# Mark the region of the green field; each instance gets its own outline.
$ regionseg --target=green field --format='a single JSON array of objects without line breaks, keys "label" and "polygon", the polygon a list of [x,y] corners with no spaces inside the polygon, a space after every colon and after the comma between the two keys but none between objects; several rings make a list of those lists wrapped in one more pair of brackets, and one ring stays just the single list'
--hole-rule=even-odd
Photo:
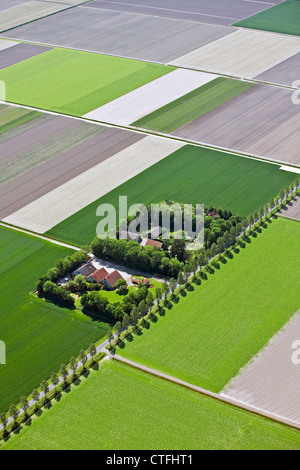
[{"label": "green field", "polygon": [[241,21],[234,25],[249,28],[295,35],[300,35],[300,5],[299,0],[290,0],[274,6],[273,7]]},{"label": "green field", "polygon": [[174,101],[139,120],[131,124],[137,127],[149,129],[166,133],[170,133],[201,116],[231,99],[253,86],[253,84],[231,79],[223,78],[217,78],[211,82]]},{"label": "green field", "polygon": [[198,286],[169,311],[147,330],[143,330],[143,335],[134,337],[134,341],[126,344],[125,349],[117,351],[130,359],[216,392],[220,391],[254,355],[258,353],[268,341],[289,319],[299,309],[300,299],[300,223],[286,219],[280,218],[275,220],[244,248],[230,260],[212,275]]},{"label": "green field", "polygon": [[248,215],[260,206],[267,203],[271,197],[275,196],[284,188],[295,180],[295,174],[279,170],[280,166],[240,157],[216,151],[193,146],[185,146],[179,150],[117,188],[56,226],[47,233],[52,236],[79,244],[89,243],[96,236],[96,226],[99,220],[96,216],[96,209],[100,203],[112,203],[117,209],[119,195],[128,195],[128,204],[137,203],[147,204],[160,202],[168,199],[186,203],[211,205],[228,209],[237,214]]},{"label": "green field", "polygon": [[69,114],[81,116],[108,102],[172,71],[174,68],[155,64],[92,53],[56,48],[27,60],[16,64],[0,71],[0,79],[6,83],[6,97],[7,101]]},{"label": "green field", "polygon": [[286,449],[300,449],[300,432],[220,402],[179,386],[149,375],[120,363],[113,362],[102,366],[100,372],[94,372],[78,387],[73,389],[71,393],[67,394],[49,410],[44,411],[42,416],[34,419],[30,427],[25,427],[18,436],[14,436],[2,448],[7,450],[68,449],[85,450],[96,449],[115,450],[172,449],[176,450],[195,449]]},{"label": "green field", "polygon": [[13,402],[17,403],[22,395],[27,395],[45,379],[48,379],[53,371],[57,371],[62,363],[68,363],[69,359],[91,343],[103,337],[108,329],[108,325],[94,322],[77,311],[73,312],[36,298],[33,293],[37,279],[58,260],[72,253],[69,249],[51,244],[47,242],[0,226],[0,265],[1,287],[0,310],[0,339],[6,343],[7,353],[7,365],[0,365],[0,411],[6,411]]}]

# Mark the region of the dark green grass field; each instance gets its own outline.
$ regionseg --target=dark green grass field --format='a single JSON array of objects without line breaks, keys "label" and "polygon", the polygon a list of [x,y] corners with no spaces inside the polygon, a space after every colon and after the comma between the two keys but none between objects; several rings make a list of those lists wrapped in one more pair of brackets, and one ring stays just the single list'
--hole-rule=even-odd
[{"label": "dark green grass field", "polygon": [[72,253],[69,249],[53,245],[47,242],[0,226],[0,272],[1,286],[0,309],[0,339],[6,343],[7,353],[6,365],[0,365],[0,411],[7,411],[11,403],[18,403],[21,396],[28,394],[44,380],[49,378],[52,372],[57,371],[62,363],[67,363],[72,356],[78,354],[81,349],[88,347],[90,343],[100,339],[108,331],[108,326],[101,323],[93,322],[78,311],[72,312],[67,309],[61,308],[36,297],[32,294],[38,277],[54,264],[58,260]]},{"label": "dark green grass field", "polygon": [[276,195],[289,184],[295,180],[295,174],[279,170],[279,166],[254,160],[243,158],[225,153],[193,146],[185,146],[179,150],[117,188],[48,231],[49,235],[64,240],[71,241],[80,245],[88,243],[96,236],[96,226],[99,220],[96,216],[96,210],[100,203],[112,203],[117,209],[119,195],[128,196],[128,204],[139,203],[149,204],[162,202],[167,199],[187,203],[211,205],[228,209],[237,214],[248,215],[260,206],[268,202],[271,197]]},{"label": "dark green grass field", "polygon": [[166,133],[170,133],[178,129],[188,123],[198,118],[248,89],[254,85],[233,79],[221,78],[217,78],[211,82],[176,100],[135,122],[131,125],[138,127]]},{"label": "dark green grass field", "polygon": [[289,0],[284,2],[241,21],[235,24],[235,26],[240,26],[248,28],[270,31],[295,35],[300,35],[300,2],[297,0]]},{"label": "dark green grass field", "polygon": [[300,223],[279,217],[271,223],[255,238],[251,238],[251,242],[230,260],[218,269],[184,298],[162,317],[140,336],[135,335],[133,342],[127,343],[124,349],[119,349],[118,353],[130,359],[218,393],[248,362],[289,319],[300,307]]},{"label": "dark green grass field", "polygon": [[174,68],[155,64],[92,53],[73,50],[55,48],[40,55],[16,64],[0,71],[0,79],[6,83],[6,99],[11,102],[74,115],[81,116],[92,110],[174,70]]},{"label": "dark green grass field", "polygon": [[73,388],[72,392],[64,395],[51,409],[45,410],[41,417],[35,418],[30,427],[25,427],[19,435],[13,437],[2,447],[7,450],[74,449],[83,450],[96,449],[115,450],[172,449],[176,450],[195,449],[300,449],[300,432],[220,402],[163,380],[146,374],[121,363],[114,362],[101,365],[100,371],[94,372],[78,387]]}]

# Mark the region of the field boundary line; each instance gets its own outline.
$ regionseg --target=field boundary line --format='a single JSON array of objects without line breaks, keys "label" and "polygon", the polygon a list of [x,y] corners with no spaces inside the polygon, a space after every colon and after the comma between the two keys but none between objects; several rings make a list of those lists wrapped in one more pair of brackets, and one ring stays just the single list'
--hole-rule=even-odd
[{"label": "field boundary line", "polygon": [[41,16],[38,18],[32,19],[23,23],[11,27],[6,29],[0,30],[0,34],[5,33],[12,30],[26,25],[40,20],[62,12],[79,6],[84,4],[85,3],[89,3],[90,0],[87,0],[86,2],[73,5],[68,4],[60,2],[54,2],[56,1],[52,2],[58,5],[66,5],[66,7],[51,13]]},{"label": "field boundary line", "polygon": [[147,136],[154,136],[158,138],[177,141],[187,145],[191,145],[207,149],[220,151],[228,154],[259,161],[279,166],[287,166],[299,170],[300,165],[294,165],[289,162],[270,159],[266,157],[262,157],[255,154],[249,154],[224,147],[216,146],[204,143],[186,139],[169,134],[165,134],[157,131],[153,131],[132,126],[124,126],[101,121],[97,121],[70,114],[53,111],[46,109],[29,106],[14,102],[0,100],[0,104],[18,107],[30,110],[39,111],[37,112],[48,114],[55,116],[69,117],[71,119],[75,119],[79,121],[93,124],[104,127],[121,129],[133,132]]},{"label": "field boundary line", "polygon": [[[153,64],[162,65],[166,67],[176,67],[177,69],[181,69],[201,72],[220,76],[218,77],[227,78],[239,81],[247,82],[255,84],[260,84],[268,86],[275,86],[275,87],[293,90],[297,90],[300,88],[291,86],[267,81],[261,80],[257,80],[255,77],[251,78],[241,77],[230,74],[224,74],[205,69],[198,69],[193,67],[173,65],[171,61],[166,63],[162,62],[145,59],[140,59],[128,56],[110,53],[101,52],[88,49],[77,48],[70,46],[63,46],[51,43],[47,43],[36,41],[31,41],[22,39],[12,38],[3,35],[2,34],[10,30],[6,30],[2,32],[0,30],[0,40],[6,40],[15,41],[26,44],[38,45],[46,47],[53,47],[53,48],[70,50],[95,54],[108,56],[120,58]],[[84,4],[81,4],[76,6],[80,8]],[[20,26],[18,26],[10,29],[15,29]],[[249,30],[249,28],[245,28],[243,29]],[[89,3],[89,0],[85,3]],[[294,36],[297,38],[299,36]]]},{"label": "field boundary line", "polygon": [[153,369],[147,367],[124,358],[118,355],[112,355],[107,351],[111,358],[152,375],[184,387],[192,390],[201,394],[236,407],[245,410],[254,414],[259,415],[277,422],[300,430],[300,424],[294,421],[275,414],[248,404],[225,395],[218,394],[205,389],[195,385],[189,383],[182,380]]},{"label": "field boundary line", "polygon": [[5,223],[1,221],[0,226],[19,232],[38,238],[49,242],[57,245],[72,249],[76,251],[81,251],[81,248],[67,243],[56,240],[38,233],[34,232],[8,224]]},{"label": "field boundary line", "polygon": [[[228,383],[224,386],[220,392],[220,395],[228,396],[227,393],[234,383],[238,378],[240,376],[245,373],[250,366],[254,363],[261,354],[269,348],[278,337],[280,335],[288,328],[290,324],[296,317],[300,315],[300,310],[299,308],[287,321],[267,342],[255,355],[251,357],[251,358],[244,366],[240,368],[236,375],[230,379]],[[296,220],[295,218],[290,220]]]}]

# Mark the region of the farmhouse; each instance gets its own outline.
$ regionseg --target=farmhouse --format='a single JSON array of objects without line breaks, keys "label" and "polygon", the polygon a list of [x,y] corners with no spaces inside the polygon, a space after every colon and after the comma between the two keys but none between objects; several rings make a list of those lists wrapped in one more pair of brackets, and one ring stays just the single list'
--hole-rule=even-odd
[{"label": "farmhouse", "polygon": [[110,273],[104,278],[100,281],[105,287],[105,288],[109,290],[113,290],[115,286],[120,279],[123,279],[122,275],[116,270],[114,270],[114,271]]},{"label": "farmhouse", "polygon": [[138,242],[139,244],[142,240],[142,237],[138,234],[135,233],[122,230],[121,230],[119,235],[119,239],[124,239],[128,241],[132,241],[133,240]]},{"label": "farmhouse", "polygon": [[98,269],[88,276],[86,278],[87,281],[93,283],[98,283],[102,281],[108,274],[108,271],[103,267],[99,269]]},{"label": "farmhouse", "polygon": [[213,211],[210,213],[209,212],[209,216],[214,218],[215,219],[216,219],[218,215],[216,211],[215,210]]},{"label": "farmhouse", "polygon": [[74,277],[78,275],[82,275],[87,278],[90,275],[96,271],[96,269],[93,265],[92,263],[87,263],[74,271],[73,273]]},{"label": "farmhouse", "polygon": [[144,238],[141,243],[141,246],[150,246],[160,248],[162,248],[163,245],[164,244],[158,241],[146,238]]}]

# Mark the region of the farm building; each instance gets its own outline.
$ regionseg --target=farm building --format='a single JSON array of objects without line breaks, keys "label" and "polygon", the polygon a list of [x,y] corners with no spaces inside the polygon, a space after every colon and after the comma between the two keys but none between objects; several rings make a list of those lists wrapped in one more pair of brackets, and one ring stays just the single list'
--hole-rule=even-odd
[{"label": "farm building", "polygon": [[122,275],[116,270],[107,275],[106,277],[101,280],[101,282],[105,287],[108,290],[113,290],[115,286],[120,279],[123,279]]},{"label": "farm building", "polygon": [[88,263],[75,270],[73,273],[74,277],[78,275],[82,275],[87,278],[89,276],[96,271],[96,269],[93,265],[92,263]]},{"label": "farm building", "polygon": [[132,241],[133,240],[138,242],[139,244],[142,240],[142,237],[138,234],[135,233],[122,230],[121,230],[119,235],[119,239],[124,239],[128,241]]},{"label": "farm building", "polygon": [[141,246],[146,246],[144,247],[150,246],[160,248],[162,248],[163,244],[163,243],[160,242],[155,240],[144,238],[141,243]]},{"label": "farm building", "polygon": [[103,267],[99,269],[98,269],[88,276],[86,278],[87,281],[93,283],[98,283],[102,281],[108,274],[108,271]]}]

